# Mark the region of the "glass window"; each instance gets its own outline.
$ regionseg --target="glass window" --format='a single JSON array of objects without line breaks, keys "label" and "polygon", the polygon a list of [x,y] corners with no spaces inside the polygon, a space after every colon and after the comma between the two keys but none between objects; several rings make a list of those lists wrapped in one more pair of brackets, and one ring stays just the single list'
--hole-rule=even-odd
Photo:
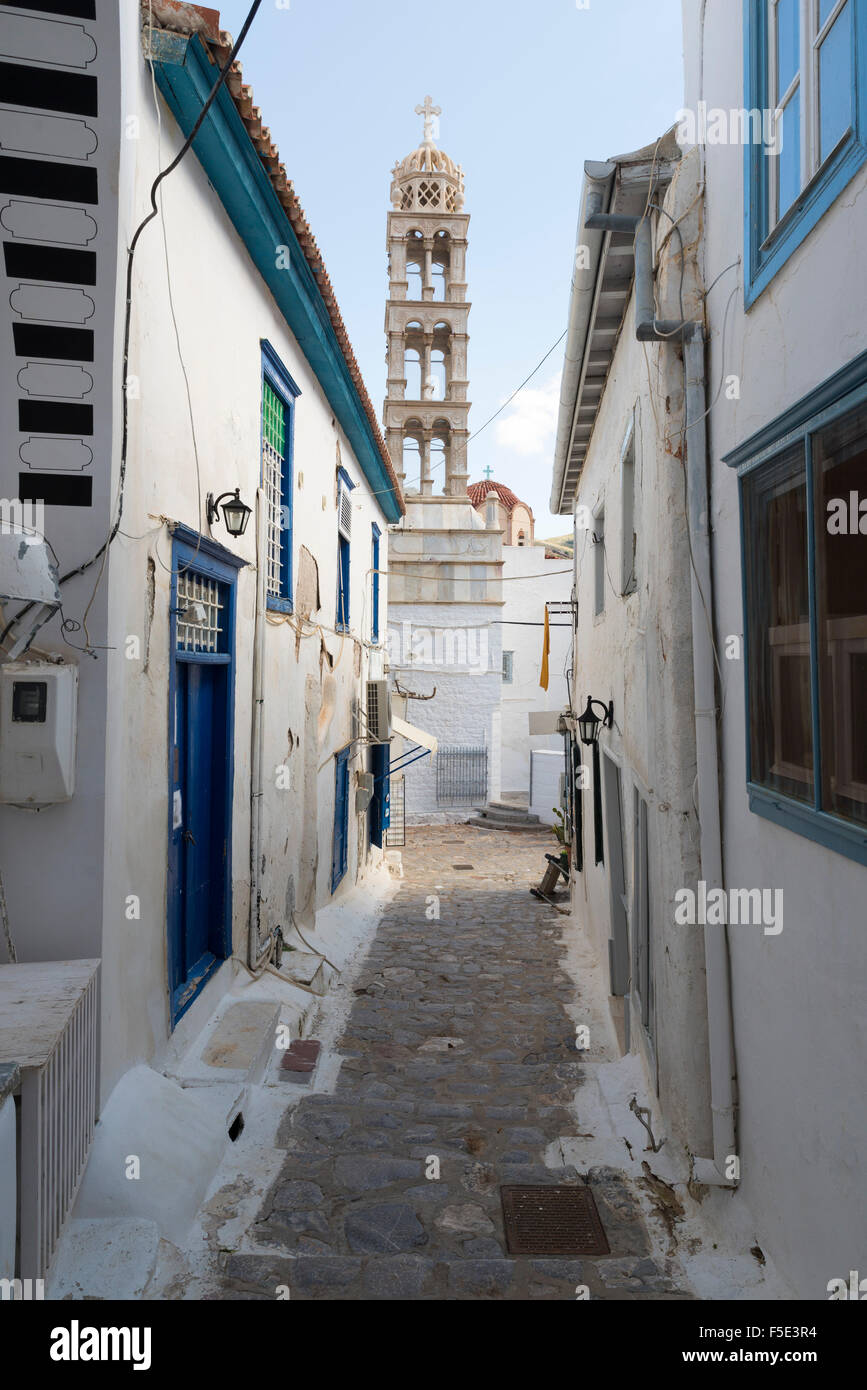
[{"label": "glass window", "polygon": [[374,643],[379,643],[380,625],[380,538],[381,534],[378,528],[374,525],[372,529],[372,605],[371,638]]},{"label": "glass window", "polygon": [[767,804],[751,795],[753,809],[784,816],[783,823],[865,861],[867,817],[867,447],[867,402],[840,413],[830,423],[801,425],[799,438],[774,458],[747,471],[742,480],[748,672],[748,725],[750,785],[783,798]]},{"label": "glass window", "polygon": [[594,546],[594,613],[597,617],[604,612],[605,604],[605,521],[604,512],[600,512],[594,519],[592,542]]},{"label": "glass window", "polygon": [[811,803],[813,798],[813,767],[806,480],[804,447],[799,445],[746,479],[744,500],[747,543],[747,601],[749,636],[751,770],[753,781]]},{"label": "glass window", "polygon": [[263,383],[262,426],[262,483],[267,501],[266,591],[269,599],[288,601],[291,597],[290,571],[291,557],[291,471],[288,443],[289,406],[266,378]]},{"label": "glass window", "polygon": [[745,108],[756,116],[743,127],[747,146],[747,306],[753,302],[819,221],[867,158],[867,84],[857,68],[867,40],[867,4],[850,0],[747,0]]},{"label": "glass window", "polygon": [[503,661],[502,670],[502,678],[504,683],[513,683],[514,655],[513,651],[503,651],[502,656]]},{"label": "glass window", "polygon": [[852,68],[853,62],[850,3],[845,3],[825,35],[820,34],[817,45],[819,138],[819,160],[824,162],[850,128],[852,121]]},{"label": "glass window", "polygon": [[799,73],[800,67],[800,0],[776,0],[776,58],[778,78],[777,89],[779,97],[783,98]]},{"label": "glass window", "polygon": [[822,804],[827,811],[867,826],[867,406],[818,433],[812,441],[816,499],[816,562],[820,712],[822,752]]}]

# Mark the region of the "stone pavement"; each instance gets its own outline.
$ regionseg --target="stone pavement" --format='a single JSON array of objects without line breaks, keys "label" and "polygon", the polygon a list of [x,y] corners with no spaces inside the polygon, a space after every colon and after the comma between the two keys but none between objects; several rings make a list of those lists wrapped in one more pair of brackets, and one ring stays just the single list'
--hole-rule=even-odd
[{"label": "stone pavement", "polygon": [[405,878],[383,918],[355,986],[356,1000],[340,1044],[341,1066],[335,1094],[306,1094],[286,1112],[277,1140],[286,1160],[249,1235],[258,1253],[227,1256],[217,1298],[274,1299],[278,1286],[288,1286],[291,1299],[401,1300],[574,1299],[580,1284],[595,1298],[683,1298],[655,1259],[630,1186],[614,1168],[593,1170],[591,1182],[612,1253],[603,1259],[516,1258],[507,1254],[498,1188],[505,1183],[582,1183],[575,1168],[545,1166],[545,1149],[578,1130],[570,1107],[583,1074],[567,1005],[575,998],[575,986],[560,968],[565,918],[529,894],[528,885],[538,883],[553,843],[550,833],[483,832],[449,826],[409,830],[403,857]]}]

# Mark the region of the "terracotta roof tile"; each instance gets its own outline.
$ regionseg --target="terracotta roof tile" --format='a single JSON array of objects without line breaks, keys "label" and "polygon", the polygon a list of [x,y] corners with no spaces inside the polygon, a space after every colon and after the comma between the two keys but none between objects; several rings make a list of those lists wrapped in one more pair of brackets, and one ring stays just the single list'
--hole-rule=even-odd
[{"label": "terracotta roof tile", "polygon": [[507,487],[491,480],[468,485],[467,491],[474,507],[479,507],[490,493],[495,493],[505,505],[510,513],[518,505],[527,506]]}]

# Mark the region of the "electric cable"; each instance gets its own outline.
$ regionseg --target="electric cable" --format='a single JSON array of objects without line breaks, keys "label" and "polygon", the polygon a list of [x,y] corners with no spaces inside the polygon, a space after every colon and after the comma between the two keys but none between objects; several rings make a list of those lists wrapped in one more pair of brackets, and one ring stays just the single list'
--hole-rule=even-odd
[{"label": "electric cable", "polygon": [[[144,229],[159,213],[156,192],[160,184],[176,169],[191,147],[211,108],[226,80],[263,0],[254,0],[239,35],[207,98],[197,119],[178,153],[168,166],[157,175],[150,188],[151,211],[141,220],[133,235],[127,253],[126,285],[121,382],[122,414],[121,446],[117,498],[117,515],[104,542],[90,558],[60,577],[60,586],[84,573],[106,554],[120,528],[123,511],[128,450],[128,417],[127,374],[130,346],[132,299],[132,275],[136,248]],[[4,640],[9,630],[35,605],[31,601],[16,614],[0,636],[0,643]],[[104,566],[104,562],[97,580],[97,588]]]}]

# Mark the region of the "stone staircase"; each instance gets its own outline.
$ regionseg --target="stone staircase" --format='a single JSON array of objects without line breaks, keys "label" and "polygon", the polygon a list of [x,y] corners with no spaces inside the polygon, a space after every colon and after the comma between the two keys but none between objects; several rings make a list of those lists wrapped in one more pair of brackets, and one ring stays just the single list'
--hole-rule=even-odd
[{"label": "stone staircase", "polygon": [[466,823],[470,826],[488,831],[499,830],[528,831],[545,829],[537,816],[529,812],[527,807],[516,802],[492,801],[486,805],[474,808],[477,814]]}]

